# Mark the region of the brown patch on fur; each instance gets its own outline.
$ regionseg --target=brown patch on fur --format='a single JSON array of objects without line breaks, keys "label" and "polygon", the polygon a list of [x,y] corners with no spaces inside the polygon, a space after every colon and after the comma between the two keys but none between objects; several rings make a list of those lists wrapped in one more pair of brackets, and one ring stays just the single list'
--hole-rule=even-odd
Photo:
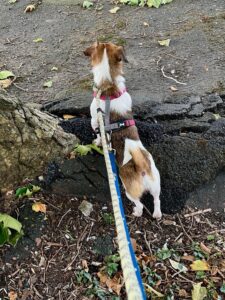
[{"label": "brown patch on fur", "polygon": [[[116,158],[118,165],[122,165],[123,160],[124,156],[125,139],[127,138],[135,140],[139,140],[139,136],[138,131],[136,126],[130,126],[118,131],[114,131],[112,134],[112,147],[117,150],[116,151]],[[121,120],[126,120],[134,118],[132,112],[128,112],[124,115],[122,116],[119,114],[113,111],[111,111],[110,116],[110,122],[112,123],[117,122]]]},{"label": "brown patch on fur", "polygon": [[115,44],[109,43],[97,43],[99,42],[95,43],[91,46],[87,48],[84,52],[85,55],[90,57],[91,59],[91,63],[93,67],[101,63],[104,52],[104,49],[106,49],[109,62],[111,78],[112,78],[112,82],[108,81],[101,82],[101,86],[97,87],[99,88],[103,91],[101,95],[109,96],[115,94],[119,91],[115,83],[115,79],[118,75],[122,75],[123,74],[122,67],[122,60],[127,61],[123,47],[114,45]]}]

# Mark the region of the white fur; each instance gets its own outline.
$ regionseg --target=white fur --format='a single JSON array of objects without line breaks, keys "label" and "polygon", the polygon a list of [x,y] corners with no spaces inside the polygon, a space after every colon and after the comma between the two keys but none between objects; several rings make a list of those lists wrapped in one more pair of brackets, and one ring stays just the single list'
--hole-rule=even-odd
[{"label": "white fur", "polygon": [[108,81],[112,82],[112,78],[111,77],[109,64],[106,48],[104,50],[103,57],[101,63],[94,67],[93,68],[92,70],[94,75],[94,81],[97,86],[101,86],[100,85],[104,80],[108,80]]},{"label": "white fur", "polygon": [[[160,176],[158,170],[155,165],[154,160],[149,152],[149,161],[151,168],[151,176],[147,175],[147,174],[143,176],[143,184],[144,190],[150,192],[154,199],[154,208],[153,217],[159,219],[162,215],[160,207],[160,201],[159,197],[160,193]],[[104,49],[103,58],[101,63],[93,68],[94,80],[95,84],[98,86],[105,80],[112,81],[108,59],[106,49]],[[114,111],[118,114],[123,115],[132,110],[132,100],[129,94],[125,91],[119,98],[111,100],[110,107],[110,111]],[[125,143],[123,166],[132,159],[130,151],[138,148],[147,151],[140,140],[137,141],[126,138]],[[91,120],[91,125],[94,131],[98,126],[97,117],[97,113],[96,98],[94,98],[91,104],[90,109],[92,119]],[[143,210],[143,205],[140,201],[140,199],[134,199],[130,196],[128,192],[126,191],[127,196],[135,205],[133,212],[134,216],[141,217]],[[118,87],[121,90],[125,88],[125,81],[124,77],[120,75],[115,80]],[[100,99],[100,107],[102,111],[105,111],[105,101]],[[101,145],[101,139],[99,134],[94,142],[98,145]]]}]

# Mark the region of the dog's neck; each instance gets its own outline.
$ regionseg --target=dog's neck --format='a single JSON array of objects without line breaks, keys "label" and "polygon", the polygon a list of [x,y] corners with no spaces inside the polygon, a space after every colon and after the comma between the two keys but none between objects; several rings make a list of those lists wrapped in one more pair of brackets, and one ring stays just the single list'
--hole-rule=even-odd
[{"label": "dog's neck", "polygon": [[95,85],[97,88],[102,90],[102,94],[104,94],[108,96],[110,96],[121,90],[125,89],[125,79],[121,74],[116,76],[112,73],[114,73],[110,68],[110,67],[107,54],[105,49],[103,55],[102,60],[98,65],[94,66],[92,70],[94,77],[94,81]]}]

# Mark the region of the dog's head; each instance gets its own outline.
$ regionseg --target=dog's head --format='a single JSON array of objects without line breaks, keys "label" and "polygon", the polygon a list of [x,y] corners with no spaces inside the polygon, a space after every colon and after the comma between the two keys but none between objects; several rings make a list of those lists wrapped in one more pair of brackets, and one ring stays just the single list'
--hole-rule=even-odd
[{"label": "dog's head", "polygon": [[122,46],[118,46],[112,43],[104,43],[96,42],[93,44],[84,51],[84,54],[89,57],[90,57],[93,70],[98,69],[98,72],[105,73],[100,75],[107,77],[106,80],[107,78],[110,82],[110,77],[113,81],[116,76],[123,74],[122,67],[122,63],[124,62],[128,62],[127,58],[126,58],[124,49]]}]

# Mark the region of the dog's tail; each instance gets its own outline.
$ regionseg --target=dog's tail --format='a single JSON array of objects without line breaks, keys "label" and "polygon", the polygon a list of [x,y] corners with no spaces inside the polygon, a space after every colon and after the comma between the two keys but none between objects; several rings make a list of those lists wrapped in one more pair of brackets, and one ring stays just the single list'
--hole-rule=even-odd
[{"label": "dog's tail", "polygon": [[130,150],[130,153],[134,162],[136,171],[139,172],[141,172],[143,176],[147,173],[150,173],[151,171],[151,164],[148,156],[149,156],[148,152],[145,150],[138,148]]}]

